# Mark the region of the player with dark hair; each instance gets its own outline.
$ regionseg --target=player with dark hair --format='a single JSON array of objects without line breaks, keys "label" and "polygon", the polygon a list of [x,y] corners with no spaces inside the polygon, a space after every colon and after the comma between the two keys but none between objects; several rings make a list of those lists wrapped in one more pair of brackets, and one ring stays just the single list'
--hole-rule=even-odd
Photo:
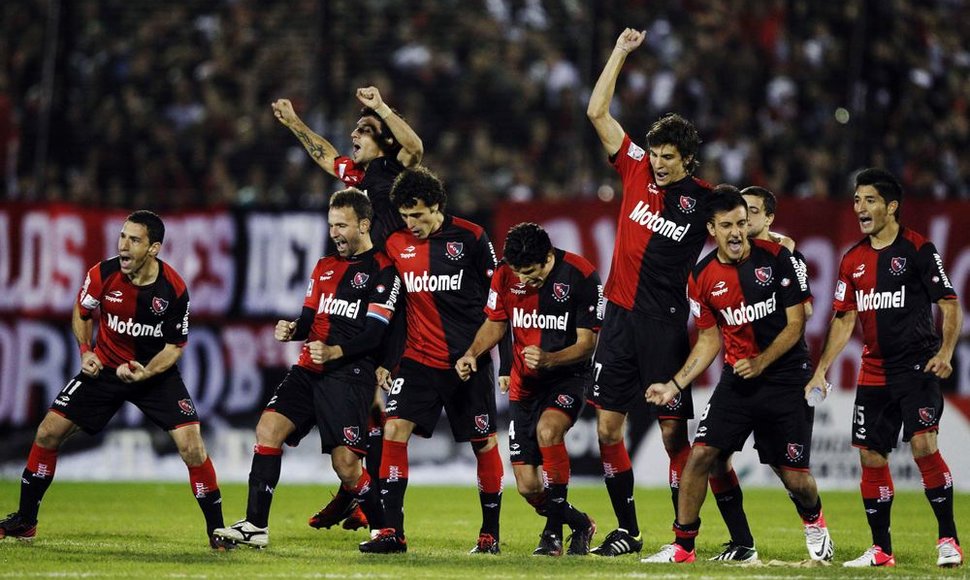
[{"label": "player with dark hair", "polygon": [[811,373],[809,354],[804,339],[805,316],[803,303],[811,297],[807,279],[796,267],[796,261],[789,251],[776,243],[747,238],[747,203],[733,186],[720,185],[709,199],[707,228],[718,247],[696,264],[688,282],[689,305],[698,327],[698,339],[680,370],[667,381],[650,384],[645,395],[648,401],[662,406],[674,398],[714,361],[724,342],[725,364],[715,391],[702,416],[681,484],[677,514],[673,527],[676,540],[642,562],[649,563],[687,563],[695,561],[694,543],[700,527],[699,513],[706,495],[707,482],[716,464],[740,449],[753,431],[761,462],[770,465],[785,486],[805,526],[806,542],[811,560],[830,561],[835,551],[822,512],[816,484],[809,470],[814,411],[805,400],[801,386]]},{"label": "player with dark hair", "polygon": [[547,521],[534,555],[560,556],[563,549],[562,532],[564,522],[572,531],[567,554],[587,555],[596,528],[594,520],[567,502],[570,464],[564,438],[582,410],[584,391],[591,369],[591,360],[601,320],[602,287],[594,267],[582,257],[553,247],[547,233],[536,223],[521,223],[511,228],[506,236],[503,262],[492,281],[485,310],[487,319],[479,329],[471,345],[455,367],[462,380],[468,380],[477,370],[477,360],[502,340],[511,324],[513,341],[510,383],[511,418],[509,428],[509,449],[518,491]]},{"label": "player with dark hair", "polygon": [[371,199],[375,216],[371,230],[371,239],[377,249],[381,250],[388,235],[402,226],[401,219],[388,197],[393,180],[406,168],[418,165],[423,157],[423,145],[420,138],[401,116],[384,102],[377,88],[371,86],[357,89],[356,98],[364,105],[352,135],[353,151],[350,156],[341,156],[328,140],[313,132],[296,114],[289,100],[280,99],[271,104],[276,118],[294,133],[317,164],[330,174],[350,186],[360,189]]},{"label": "player with dark hair", "polygon": [[[841,262],[833,306],[835,312],[818,366],[804,390],[826,389],[826,373],[851,336],[857,319],[861,322],[864,344],[853,415],[852,445],[859,448],[862,472],[860,489],[874,544],[859,557],[843,564],[848,567],[895,566],[890,530],[890,515],[894,492],[888,457],[897,444],[900,427],[921,473],[924,491],[938,522],[937,564],[942,567],[960,566],[963,558],[953,514],[953,477],[939,450],[937,439],[944,402],[939,383],[953,372],[951,360],[962,328],[962,311],[952,284],[944,271],[942,258],[932,242],[898,222],[903,191],[895,177],[885,170],[872,168],[861,171],[855,178],[854,207],[864,238],[846,252]],[[942,315],[942,342],[935,328],[931,304],[936,303]]]},{"label": "player with dark hair", "polygon": [[385,250],[405,282],[407,329],[401,365],[393,381],[385,369],[394,369],[394,360],[387,361],[379,371],[378,382],[389,391],[380,476],[386,528],[374,539],[359,546],[362,553],[406,552],[403,505],[408,479],[407,444],[413,432],[426,438],[431,436],[444,407],[456,442],[469,441],[475,453],[483,521],[474,553],[499,553],[499,522],[503,468],[496,437],[496,404],[491,362],[486,353],[477,363],[479,370],[468,382],[462,382],[452,368],[465,353],[484,318],[483,309],[496,264],[494,250],[483,227],[445,213],[446,195],[441,181],[423,166],[402,171],[391,190],[391,201],[398,209],[407,227],[388,236]]},{"label": "player with dark hair", "polygon": [[[423,155],[423,142],[402,117],[385,103],[376,87],[363,87],[356,90],[356,97],[364,107],[352,133],[353,151],[351,156],[341,156],[329,141],[310,130],[296,114],[289,100],[280,98],[271,105],[277,119],[294,133],[317,164],[349,187],[355,187],[365,192],[372,202],[374,217],[371,221],[370,237],[376,249],[383,250],[386,237],[404,225],[396,209],[390,202],[389,194],[393,181],[400,172],[419,163]],[[343,528],[354,529],[368,525],[363,514],[355,505],[351,496],[341,489],[324,508],[309,518],[309,526],[316,528],[329,528],[343,520]],[[383,399],[377,389],[368,433],[368,452],[367,467],[373,478],[377,480],[382,448]],[[399,319],[394,325],[403,323]]]},{"label": "player with dark hair", "polygon": [[[81,370],[56,397],[38,428],[22,477],[19,510],[0,522],[0,537],[15,537],[28,540],[35,536],[41,500],[53,480],[59,448],[65,440],[80,430],[92,435],[100,432],[126,401],[136,405],[153,423],[169,433],[188,469],[192,491],[203,513],[210,547],[221,552],[235,547],[214,535],[214,530],[224,525],[217,477],[201,436],[199,417],[176,364],[188,339],[189,293],[183,280],[173,268],[158,258],[166,232],[161,218],[151,211],[139,210],[126,217],[118,239],[118,255],[89,269],[72,313],[72,330],[80,348]],[[97,340],[95,344],[92,312],[101,309]]]},{"label": "player with dark hair", "polygon": [[381,514],[378,497],[370,476],[361,466],[361,458],[367,454],[366,431],[373,394],[375,370],[374,349],[380,342],[393,314],[400,291],[400,280],[387,257],[373,248],[369,233],[372,216],[371,202],[361,191],[351,188],[333,194],[330,199],[328,217],[330,232],[337,254],[320,258],[313,271],[300,317],[294,321],[278,320],[274,336],[278,341],[305,340],[299,360],[279,385],[257,424],[246,517],[229,527],[216,530],[216,535],[235,542],[261,548],[268,545],[268,520],[272,498],[280,477],[283,442],[295,446],[315,424],[319,429],[323,452],[331,454],[332,465],[342,484],[341,489],[356,500],[374,529],[380,529]]},{"label": "player with dark hair", "polygon": [[[636,144],[608,111],[619,73],[628,54],[642,44],[645,33],[627,28],[620,36],[592,92],[587,113],[613,165],[623,179],[623,193],[610,274],[605,287],[607,302],[603,326],[594,358],[593,384],[586,398],[597,410],[598,435],[607,488],[619,527],[606,536],[604,543],[592,552],[609,557],[639,551],[642,547],[633,496],[634,482],[630,458],[624,444],[624,426],[628,414],[640,403],[647,384],[670,377],[690,350],[687,323],[686,281],[706,239],[702,206],[711,186],[691,176],[698,164],[697,155],[700,139],[693,125],[678,115],[668,114],[656,121],[646,135],[647,151]],[[673,503],[676,507],[679,483],[690,449],[686,422],[694,415],[689,385],[683,385],[687,390],[657,410],[664,446],[670,458],[669,477]]]}]

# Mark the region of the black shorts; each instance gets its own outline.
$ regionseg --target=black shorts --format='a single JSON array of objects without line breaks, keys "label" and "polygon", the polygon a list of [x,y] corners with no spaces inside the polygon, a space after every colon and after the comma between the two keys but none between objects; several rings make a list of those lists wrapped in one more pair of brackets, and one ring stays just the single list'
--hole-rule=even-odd
[{"label": "black shorts", "polygon": [[852,446],[888,453],[897,446],[901,426],[903,431],[903,441],[908,443],[914,435],[924,432],[938,431],[940,418],[944,409],[944,399],[941,393],[939,379],[931,373],[910,373],[905,375],[888,377],[885,386],[858,385],[853,412]]},{"label": "black shorts", "polygon": [[98,377],[90,377],[81,373],[72,378],[53,401],[49,409],[74,423],[87,433],[92,434],[99,433],[125,402],[130,402],[140,409],[148,419],[167,432],[186,425],[200,423],[193,401],[187,391],[177,367],[143,381],[126,384],[117,377],[115,369],[104,367]]},{"label": "black shorts", "polygon": [[[641,403],[646,389],[651,383],[668,381],[681,368],[690,352],[690,344],[686,326],[667,324],[624,309],[608,301],[594,357],[593,382],[591,391],[587,395],[588,403],[599,409],[628,413]],[[694,414],[690,384],[667,405],[657,409],[658,419],[692,419]]]},{"label": "black shorts", "polygon": [[329,453],[336,447],[346,446],[359,455],[366,456],[369,415],[374,392],[374,384],[349,382],[341,378],[332,378],[325,374],[316,373],[299,366],[293,366],[278,386],[263,412],[278,412],[296,425],[296,430],[287,437],[286,444],[296,446],[308,433],[315,424],[319,429],[322,452]]},{"label": "black shorts", "polygon": [[387,419],[403,419],[415,423],[416,427],[414,433],[423,437],[431,437],[444,407],[456,442],[482,440],[496,433],[496,404],[492,365],[490,355],[486,354],[478,360],[478,371],[472,374],[467,382],[462,382],[454,369],[438,369],[427,366],[408,358],[402,360],[397,377],[393,381],[385,408]]},{"label": "black shorts", "polygon": [[549,408],[564,413],[573,425],[583,409],[583,396],[588,376],[560,378],[553,382],[537,398],[510,402],[509,446],[511,463],[537,466],[543,464],[537,438],[537,426],[542,414]]},{"label": "black shorts", "polygon": [[785,469],[804,470],[809,469],[814,417],[814,409],[805,402],[803,387],[810,378],[809,373],[800,373],[783,381],[759,379],[745,380],[735,375],[730,367],[725,366],[718,384],[707,406],[704,410],[694,438],[694,445],[706,445],[728,452],[740,451],[752,431],[761,463]]}]

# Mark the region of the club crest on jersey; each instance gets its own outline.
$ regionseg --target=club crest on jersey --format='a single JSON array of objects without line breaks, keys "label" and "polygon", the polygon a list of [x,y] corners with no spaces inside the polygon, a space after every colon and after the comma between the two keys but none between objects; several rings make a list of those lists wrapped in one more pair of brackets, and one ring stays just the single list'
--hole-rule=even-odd
[{"label": "club crest on jersey", "polygon": [[462,257],[463,253],[463,242],[446,242],[446,255],[449,259],[456,260]]},{"label": "club crest on jersey", "polygon": [[788,443],[786,449],[788,458],[792,461],[799,461],[802,457],[804,448],[802,444]]},{"label": "club crest on jersey", "polygon": [[357,272],[352,279],[351,284],[354,288],[363,288],[369,279],[369,275],[364,272]]},{"label": "club crest on jersey", "polygon": [[177,403],[180,409],[181,413],[187,416],[195,415],[195,410],[191,400],[187,398],[183,398],[185,399],[180,399]]},{"label": "club crest on jersey", "polygon": [[935,408],[931,407],[924,407],[918,409],[918,415],[920,423],[926,426],[932,425],[936,418],[936,412]]},{"label": "club crest on jersey", "polygon": [[474,418],[475,427],[478,432],[484,434],[488,431],[490,422],[488,414],[483,414],[481,415],[476,415]]},{"label": "club crest on jersey", "polygon": [[682,212],[686,214],[692,214],[696,208],[697,204],[696,199],[685,195],[681,195],[679,199],[679,206]]},{"label": "club crest on jersey", "polygon": [[558,394],[556,401],[561,407],[571,407],[575,401],[573,397],[563,394]]},{"label": "club crest on jersey", "polygon": [[158,297],[153,297],[151,304],[151,310],[157,315],[163,314],[169,305],[168,301]]},{"label": "club crest on jersey", "polygon": [[906,268],[907,259],[903,257],[892,257],[890,263],[890,269],[892,274],[897,276],[903,274]]},{"label": "club crest on jersey", "polygon": [[570,286],[571,285],[559,282],[553,283],[553,296],[556,301],[560,302],[564,302],[568,298],[570,290]]},{"label": "club crest on jersey", "polygon": [[754,271],[755,278],[757,283],[763,286],[767,286],[771,283],[773,279],[772,274],[772,268],[768,266],[756,268]]},{"label": "club crest on jersey", "polygon": [[357,441],[359,437],[359,426],[354,426],[350,427],[343,427],[343,435],[346,441],[353,443]]}]

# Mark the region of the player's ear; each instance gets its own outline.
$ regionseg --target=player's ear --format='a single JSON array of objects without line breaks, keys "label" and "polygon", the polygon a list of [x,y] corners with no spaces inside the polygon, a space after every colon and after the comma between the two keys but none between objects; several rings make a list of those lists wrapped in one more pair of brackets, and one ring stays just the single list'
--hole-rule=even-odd
[{"label": "player's ear", "polygon": [[715,236],[715,232],[714,223],[711,221],[707,221],[709,222],[706,222],[707,229],[710,235],[713,237]]},{"label": "player's ear", "polygon": [[153,257],[157,257],[157,255],[160,251],[161,246],[161,242],[155,242],[150,245],[148,249],[148,253]]},{"label": "player's ear", "polygon": [[359,232],[362,234],[370,231],[371,225],[371,220],[366,218],[359,220],[358,226]]}]

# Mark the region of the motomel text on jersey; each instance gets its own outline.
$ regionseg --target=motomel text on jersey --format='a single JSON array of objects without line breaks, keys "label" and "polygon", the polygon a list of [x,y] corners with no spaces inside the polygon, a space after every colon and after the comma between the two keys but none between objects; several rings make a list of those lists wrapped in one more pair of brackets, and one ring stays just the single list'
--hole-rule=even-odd
[{"label": "motomel text on jersey", "polygon": [[652,231],[676,241],[682,241],[689,230],[691,225],[678,226],[677,223],[666,219],[660,214],[649,211],[649,204],[641,200],[631,212],[628,217],[632,220]]},{"label": "motomel text on jersey", "polygon": [[108,327],[115,332],[135,337],[145,336],[162,337],[162,322],[154,325],[139,323],[135,322],[130,316],[126,321],[121,321],[119,317],[109,313],[107,314],[108,322]]},{"label": "motomel text on jersey", "polygon": [[405,285],[408,292],[422,292],[453,291],[461,289],[462,281],[464,270],[460,270],[457,274],[451,275],[430,275],[426,270],[419,275],[412,272],[406,272],[404,275]]},{"label": "motomel text on jersey", "polygon": [[905,305],[905,286],[894,292],[875,292],[874,288],[866,292],[858,289],[855,293],[857,307],[857,311],[862,312],[872,310],[894,308],[903,308]]},{"label": "motomel text on jersey", "polygon": [[526,329],[533,328],[566,331],[568,322],[569,314],[568,312],[558,316],[554,315],[543,315],[538,313],[534,310],[528,312],[523,309],[517,307],[513,309],[513,327]]},{"label": "motomel text on jersey", "polygon": [[742,301],[737,308],[728,307],[720,310],[723,317],[728,325],[740,325],[752,322],[767,316],[773,313],[777,310],[777,302],[776,295],[774,292],[770,298],[751,305],[747,305]]},{"label": "motomel text on jersey", "polygon": [[334,295],[323,293],[321,295],[317,313],[325,313],[331,315],[343,316],[352,319],[356,319],[360,310],[361,300],[359,299],[353,302],[348,301],[344,299],[337,299]]}]

